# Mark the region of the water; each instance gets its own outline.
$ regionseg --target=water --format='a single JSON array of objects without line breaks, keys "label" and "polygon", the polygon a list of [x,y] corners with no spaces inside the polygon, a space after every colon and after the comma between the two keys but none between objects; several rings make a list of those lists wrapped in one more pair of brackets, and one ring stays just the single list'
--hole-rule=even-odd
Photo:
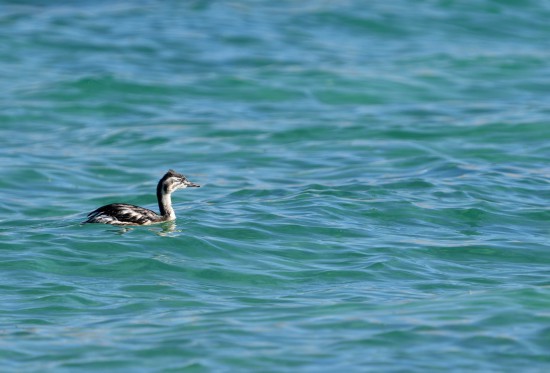
[{"label": "water", "polygon": [[[472,1],[278,2],[139,1],[62,3],[41,1],[4,2],[0,9],[0,355],[4,372],[305,372],[550,371],[550,211],[549,34],[550,4],[546,1]],[[169,167],[181,172],[204,187],[176,192],[173,198],[178,218],[174,224],[124,229],[102,225],[80,225],[86,213],[106,203],[123,202],[156,208],[154,193],[156,182]]]}]

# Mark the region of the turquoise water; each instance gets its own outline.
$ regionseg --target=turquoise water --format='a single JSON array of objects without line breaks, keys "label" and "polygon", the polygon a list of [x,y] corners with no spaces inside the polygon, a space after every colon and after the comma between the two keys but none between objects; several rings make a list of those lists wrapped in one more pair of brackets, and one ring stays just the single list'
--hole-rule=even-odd
[{"label": "turquoise water", "polygon": [[[550,4],[546,1],[396,1],[362,2],[177,1],[75,2],[71,5],[45,1],[3,2],[0,9],[0,344],[2,372],[416,372],[443,371],[546,372],[550,370],[550,118]],[[169,167],[180,171],[204,188],[179,191],[173,197],[178,218],[174,224],[124,229],[103,225],[79,225],[88,212],[106,203],[125,202],[156,209],[155,183]]]}]

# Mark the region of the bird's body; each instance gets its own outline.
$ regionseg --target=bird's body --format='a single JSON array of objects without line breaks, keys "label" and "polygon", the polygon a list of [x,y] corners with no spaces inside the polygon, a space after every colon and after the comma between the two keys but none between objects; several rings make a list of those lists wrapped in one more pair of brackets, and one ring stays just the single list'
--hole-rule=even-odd
[{"label": "bird's body", "polygon": [[151,210],[134,205],[118,203],[114,203],[99,208],[88,214],[88,219],[85,223],[98,223],[120,225],[147,225],[164,221],[160,215]]},{"label": "bird's body", "polygon": [[103,206],[95,210],[88,214],[88,219],[83,223],[97,223],[117,225],[148,225],[168,221],[175,220],[176,216],[171,204],[171,194],[174,190],[190,187],[199,187],[199,185],[193,183],[188,180],[182,175],[170,169],[160,180],[157,186],[157,196],[160,214],[148,209],[130,204],[116,203]]}]

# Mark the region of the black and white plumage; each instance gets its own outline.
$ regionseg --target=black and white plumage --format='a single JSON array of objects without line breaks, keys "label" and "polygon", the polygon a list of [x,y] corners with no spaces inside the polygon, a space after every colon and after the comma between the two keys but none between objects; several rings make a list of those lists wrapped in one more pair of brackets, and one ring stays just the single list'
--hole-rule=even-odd
[{"label": "black and white plumage", "polygon": [[191,182],[184,176],[178,173],[173,170],[169,170],[159,181],[157,187],[157,196],[160,214],[148,209],[129,204],[115,203],[103,206],[89,213],[87,220],[83,223],[99,223],[117,225],[148,225],[168,221],[175,220],[176,216],[171,203],[171,193],[176,190],[191,187],[199,187],[199,185]]}]

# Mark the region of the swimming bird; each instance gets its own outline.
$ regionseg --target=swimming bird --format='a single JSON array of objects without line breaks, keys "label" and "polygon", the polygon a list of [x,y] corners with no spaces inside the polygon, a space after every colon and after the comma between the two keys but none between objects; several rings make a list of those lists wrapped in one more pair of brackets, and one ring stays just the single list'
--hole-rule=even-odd
[{"label": "swimming bird", "polygon": [[190,187],[199,187],[201,186],[188,180],[185,176],[171,169],[159,180],[157,187],[157,196],[160,214],[148,209],[129,204],[117,203],[109,204],[101,207],[89,213],[87,220],[83,223],[97,223],[117,225],[147,225],[175,220],[176,216],[171,203],[171,193],[179,189]]}]

